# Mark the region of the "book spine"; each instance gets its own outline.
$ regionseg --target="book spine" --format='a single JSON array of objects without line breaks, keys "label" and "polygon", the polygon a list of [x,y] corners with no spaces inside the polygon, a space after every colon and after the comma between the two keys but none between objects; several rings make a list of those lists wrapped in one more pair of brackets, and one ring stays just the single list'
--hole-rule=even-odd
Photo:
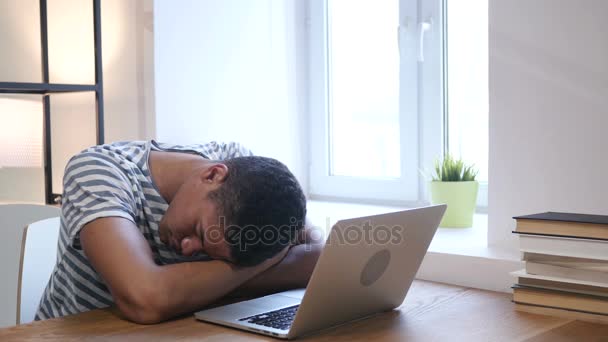
[{"label": "book spine", "polygon": [[600,283],[605,283],[608,287],[608,273],[584,270],[564,267],[547,264],[544,264],[532,262],[526,262],[526,271],[531,274],[541,275],[554,277],[565,278],[576,280]]},{"label": "book spine", "polygon": [[580,239],[551,237],[528,235],[520,235],[519,239],[520,243],[520,251],[543,254],[591,259],[604,260],[608,260],[608,242]]},{"label": "book spine", "polygon": [[546,307],[533,305],[521,304],[516,303],[515,310],[518,311],[536,314],[552,316],[584,321],[604,324],[608,324],[608,316],[599,314],[593,314],[576,311]]}]

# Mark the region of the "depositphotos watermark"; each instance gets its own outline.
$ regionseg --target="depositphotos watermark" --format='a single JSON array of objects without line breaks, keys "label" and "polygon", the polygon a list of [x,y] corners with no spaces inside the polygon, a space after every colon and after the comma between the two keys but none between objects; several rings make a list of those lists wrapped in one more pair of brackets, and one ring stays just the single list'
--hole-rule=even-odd
[{"label": "depositphotos watermark", "polygon": [[281,245],[296,244],[302,243],[309,246],[320,243],[344,245],[378,245],[399,244],[403,242],[405,235],[405,227],[398,225],[389,226],[381,225],[374,225],[368,220],[356,225],[343,225],[331,226],[329,217],[325,220],[325,227],[313,225],[306,225],[306,232],[302,227],[302,222],[292,218],[289,225],[276,226],[272,225],[257,226],[253,225],[238,226],[234,225],[226,225],[225,217],[220,217],[220,226],[224,229],[205,229],[203,239],[210,243],[220,243],[225,241],[230,245],[239,247],[243,252],[253,247]]}]

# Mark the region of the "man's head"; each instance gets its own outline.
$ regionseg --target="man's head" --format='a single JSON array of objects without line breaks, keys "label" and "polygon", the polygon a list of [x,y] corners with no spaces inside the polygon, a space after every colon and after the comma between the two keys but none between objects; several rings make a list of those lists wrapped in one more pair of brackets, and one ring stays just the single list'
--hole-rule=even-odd
[{"label": "man's head", "polygon": [[218,162],[210,162],[195,171],[190,178],[185,181],[175,195],[160,225],[161,239],[188,256],[202,251],[213,258],[228,260],[241,265],[255,265],[273,256],[285,247],[302,227],[306,213],[306,200],[298,182],[286,166],[274,159],[262,157],[240,157]]}]

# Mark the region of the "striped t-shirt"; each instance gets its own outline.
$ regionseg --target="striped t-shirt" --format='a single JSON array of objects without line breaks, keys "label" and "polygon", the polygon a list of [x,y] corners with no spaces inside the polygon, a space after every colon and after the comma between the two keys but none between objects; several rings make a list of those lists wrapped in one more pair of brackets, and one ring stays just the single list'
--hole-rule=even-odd
[{"label": "striped t-shirt", "polygon": [[36,316],[36,320],[63,316],[109,306],[113,304],[112,296],[102,278],[94,270],[82,250],[79,234],[82,227],[93,220],[104,217],[122,217],[134,222],[151,247],[155,262],[160,265],[191,261],[209,260],[209,257],[201,253],[185,257],[161,242],[159,235],[159,223],[169,206],[160,194],[151,177],[148,163],[150,151],[165,151],[197,154],[206,159],[222,160],[240,156],[250,156],[251,152],[237,143],[222,143],[212,142],[205,144],[185,146],[163,144],[152,141],[134,141],[109,144],[91,147],[71,158],[66,167],[63,181],[64,189],[63,194],[56,265],[41,300]]}]

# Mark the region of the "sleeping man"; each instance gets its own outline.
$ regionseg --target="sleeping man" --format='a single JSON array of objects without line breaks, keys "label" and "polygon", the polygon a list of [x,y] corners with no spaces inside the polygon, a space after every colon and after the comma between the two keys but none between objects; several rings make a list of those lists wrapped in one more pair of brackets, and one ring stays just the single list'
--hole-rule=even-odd
[{"label": "sleeping man", "polygon": [[271,158],[257,157],[237,143],[222,144],[214,142],[200,145],[175,146],[154,142],[133,141],[94,146],[72,157],[65,169],[57,263],[41,300],[35,319],[47,319],[115,305],[127,319],[144,324],[154,323],[197,310],[227,295],[257,295],[306,286],[322,247],[311,238],[310,229],[304,228],[306,200],[298,181],[285,165]]}]

